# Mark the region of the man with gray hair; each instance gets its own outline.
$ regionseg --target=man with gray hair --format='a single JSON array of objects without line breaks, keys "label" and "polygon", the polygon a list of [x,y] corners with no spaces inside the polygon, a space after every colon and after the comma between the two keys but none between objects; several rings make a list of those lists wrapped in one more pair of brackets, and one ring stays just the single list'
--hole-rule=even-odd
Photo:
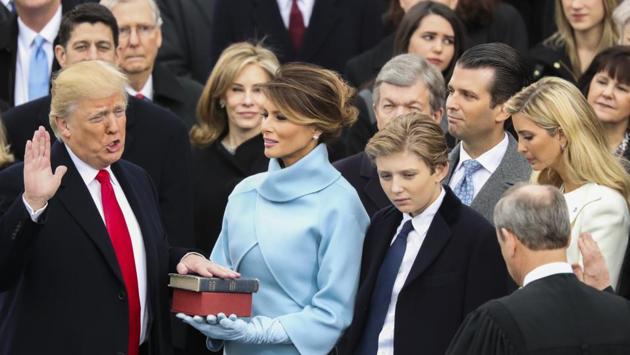
[{"label": "man with gray hair", "polygon": [[[383,128],[392,120],[401,115],[412,112],[421,112],[431,116],[435,122],[440,123],[441,121],[446,93],[444,80],[439,70],[422,58],[413,54],[403,54],[393,58],[385,64],[377,76],[372,93],[372,107],[375,117],[376,125],[379,130]],[[367,212],[371,216],[380,209],[389,205],[389,200],[381,188],[376,170],[365,153],[361,152],[338,161],[334,165],[342,174],[356,189]]]},{"label": "man with gray hair", "polygon": [[154,0],[101,0],[100,4],[110,9],[116,19],[119,29],[119,41],[118,64],[122,71],[128,75],[130,82],[127,91],[130,95],[151,101],[158,105],[170,110],[182,119],[189,130],[196,121],[196,106],[202,90],[202,86],[192,79],[176,76],[164,65],[156,62],[157,55],[162,43],[162,20],[159,9]]},{"label": "man with gray hair", "polygon": [[494,209],[494,220],[499,244],[510,275],[522,288],[503,298],[487,302],[469,315],[452,341],[446,354],[521,354],[530,353],[545,354],[549,353],[560,354],[589,353],[630,354],[630,305],[626,300],[611,293],[597,290],[583,283],[573,274],[571,265],[567,263],[566,251],[570,237],[570,223],[567,205],[561,192],[553,186],[519,184],[507,190]]}]

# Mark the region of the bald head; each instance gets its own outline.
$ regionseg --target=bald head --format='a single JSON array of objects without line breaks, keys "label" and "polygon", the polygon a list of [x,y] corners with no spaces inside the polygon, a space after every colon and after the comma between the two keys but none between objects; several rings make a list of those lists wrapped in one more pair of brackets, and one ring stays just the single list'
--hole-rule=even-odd
[{"label": "bald head", "polygon": [[529,249],[535,251],[560,249],[568,246],[570,235],[570,223],[567,205],[563,195],[557,188],[548,185],[518,184],[506,191],[495,207],[494,214],[494,222],[498,231],[503,228],[514,234],[521,243]]}]

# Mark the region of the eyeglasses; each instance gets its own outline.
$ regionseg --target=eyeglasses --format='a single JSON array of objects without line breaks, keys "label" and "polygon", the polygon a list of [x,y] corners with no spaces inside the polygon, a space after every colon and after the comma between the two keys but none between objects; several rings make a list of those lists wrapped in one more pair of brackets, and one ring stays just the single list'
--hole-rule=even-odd
[{"label": "eyeglasses", "polygon": [[138,25],[133,27],[129,26],[119,27],[119,39],[123,40],[127,40],[131,35],[133,30],[135,30],[137,36],[144,39],[151,35],[156,27],[155,25]]}]

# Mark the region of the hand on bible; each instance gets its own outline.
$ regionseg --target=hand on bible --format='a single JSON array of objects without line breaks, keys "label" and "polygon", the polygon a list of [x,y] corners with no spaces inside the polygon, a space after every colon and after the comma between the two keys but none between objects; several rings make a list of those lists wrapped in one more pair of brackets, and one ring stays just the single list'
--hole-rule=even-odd
[{"label": "hand on bible", "polygon": [[235,278],[240,277],[239,273],[232,270],[219,264],[215,263],[201,255],[197,253],[187,253],[180,261],[175,268],[179,274],[187,274],[192,273],[206,277]]},{"label": "hand on bible", "polygon": [[37,210],[45,206],[48,200],[53,197],[60,185],[62,178],[67,170],[67,166],[58,166],[53,175],[50,159],[50,147],[51,145],[49,133],[41,126],[34,133],[32,140],[27,141],[25,149],[23,175],[24,173],[24,198],[31,208]]}]

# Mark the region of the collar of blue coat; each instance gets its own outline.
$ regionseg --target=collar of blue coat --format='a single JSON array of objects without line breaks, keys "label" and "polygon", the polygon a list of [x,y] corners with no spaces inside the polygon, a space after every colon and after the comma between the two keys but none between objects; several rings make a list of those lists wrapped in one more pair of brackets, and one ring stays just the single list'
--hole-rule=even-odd
[{"label": "collar of blue coat", "polygon": [[271,201],[282,202],[293,200],[306,195],[320,191],[337,180],[342,175],[329,163],[327,149],[325,144],[320,144],[301,159],[289,167],[285,168],[281,168],[280,161],[276,158],[270,159],[267,175],[263,182],[257,188],[259,194],[266,199]]}]

